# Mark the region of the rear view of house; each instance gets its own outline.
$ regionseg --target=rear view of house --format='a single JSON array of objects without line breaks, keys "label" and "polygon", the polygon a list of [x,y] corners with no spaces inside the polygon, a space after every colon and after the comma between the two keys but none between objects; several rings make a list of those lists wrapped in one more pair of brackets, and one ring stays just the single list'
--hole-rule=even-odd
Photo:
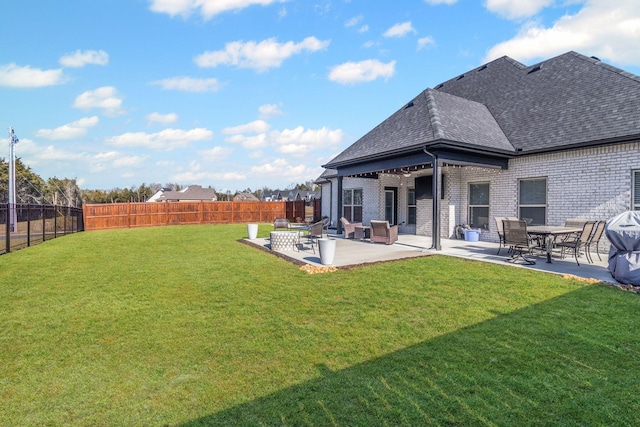
[{"label": "rear view of house", "polygon": [[355,222],[383,219],[399,226],[401,232],[432,236],[438,247],[440,236],[453,238],[456,225],[465,224],[481,229],[480,240],[499,241],[492,217],[517,216],[532,225],[562,225],[567,218],[577,217],[596,220],[608,219],[624,211],[640,208],[640,78],[602,62],[597,58],[570,52],[527,67],[508,57],[502,57],[436,86],[425,90],[325,165],[325,171],[316,182],[322,186],[323,215],[329,216],[334,224],[342,216]]}]

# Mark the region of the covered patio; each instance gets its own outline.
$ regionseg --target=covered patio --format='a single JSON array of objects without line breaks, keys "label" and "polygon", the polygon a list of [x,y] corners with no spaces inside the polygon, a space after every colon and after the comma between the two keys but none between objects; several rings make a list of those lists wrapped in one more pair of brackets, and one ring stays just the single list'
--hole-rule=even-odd
[{"label": "covered patio", "polygon": [[[329,233],[328,237],[336,239],[336,253],[334,262],[332,266],[339,268],[345,268],[374,263],[434,255],[453,256],[478,261],[487,262],[563,275],[571,275],[586,279],[592,279],[605,282],[616,283],[607,269],[607,254],[600,254],[602,261],[594,254],[594,263],[588,264],[584,258],[579,267],[572,256],[567,256],[564,260],[554,255],[552,263],[547,263],[544,254],[534,256],[536,265],[524,265],[519,262],[514,263],[508,262],[509,256],[506,249],[502,249],[497,256],[498,244],[491,242],[471,242],[453,239],[441,239],[441,251],[432,248],[432,241],[430,237],[407,234],[400,234],[396,243],[390,245],[371,243],[366,240],[343,239],[342,235]],[[300,250],[273,251],[274,254],[295,263],[322,267],[317,246],[314,252],[308,242],[303,238]],[[253,240],[245,239],[246,243],[262,248],[271,252],[269,238],[258,238]]]}]

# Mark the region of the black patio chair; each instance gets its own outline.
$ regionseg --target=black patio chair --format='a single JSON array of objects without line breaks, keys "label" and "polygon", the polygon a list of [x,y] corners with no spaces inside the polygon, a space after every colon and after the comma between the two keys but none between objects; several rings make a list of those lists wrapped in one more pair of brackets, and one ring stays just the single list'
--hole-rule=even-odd
[{"label": "black patio chair", "polygon": [[317,240],[323,237],[323,233],[325,222],[320,220],[319,222],[315,223],[310,226],[306,235],[304,235],[307,239],[315,255],[315,245],[317,245]]},{"label": "black patio chair", "polygon": [[527,258],[525,254],[531,254],[532,248],[531,241],[527,232],[527,225],[525,221],[521,220],[511,220],[507,219],[503,221],[505,245],[510,248],[511,252],[509,262],[514,262],[518,259],[521,259],[530,265],[534,265],[537,262],[533,259]]}]

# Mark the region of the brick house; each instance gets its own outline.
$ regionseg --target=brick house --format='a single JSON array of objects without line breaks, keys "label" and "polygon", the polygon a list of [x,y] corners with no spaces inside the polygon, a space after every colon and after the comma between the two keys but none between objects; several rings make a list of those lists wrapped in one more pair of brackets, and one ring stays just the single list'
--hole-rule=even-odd
[{"label": "brick house", "polygon": [[567,218],[578,217],[596,220],[608,219],[627,210],[640,209],[640,78],[602,62],[597,58],[569,52],[531,66],[526,66],[508,57],[503,57],[476,68],[421,93],[325,165],[325,171],[316,182],[322,187],[322,211],[338,228],[340,216],[367,224],[371,219],[386,219],[398,225],[400,232],[433,237],[435,247],[440,247],[440,237],[453,238],[457,224],[465,224],[481,229],[480,240],[498,242],[493,216],[518,216],[531,224],[562,225]]}]

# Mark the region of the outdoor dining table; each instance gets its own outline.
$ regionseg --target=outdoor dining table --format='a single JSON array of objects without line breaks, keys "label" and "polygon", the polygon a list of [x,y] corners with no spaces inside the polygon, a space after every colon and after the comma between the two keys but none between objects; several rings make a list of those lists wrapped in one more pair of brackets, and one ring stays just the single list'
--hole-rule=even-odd
[{"label": "outdoor dining table", "polygon": [[552,255],[553,243],[557,236],[582,232],[582,228],[559,226],[551,226],[541,225],[539,226],[527,226],[527,234],[538,236],[544,238],[546,243],[546,249],[547,263],[552,263],[551,256]]}]

